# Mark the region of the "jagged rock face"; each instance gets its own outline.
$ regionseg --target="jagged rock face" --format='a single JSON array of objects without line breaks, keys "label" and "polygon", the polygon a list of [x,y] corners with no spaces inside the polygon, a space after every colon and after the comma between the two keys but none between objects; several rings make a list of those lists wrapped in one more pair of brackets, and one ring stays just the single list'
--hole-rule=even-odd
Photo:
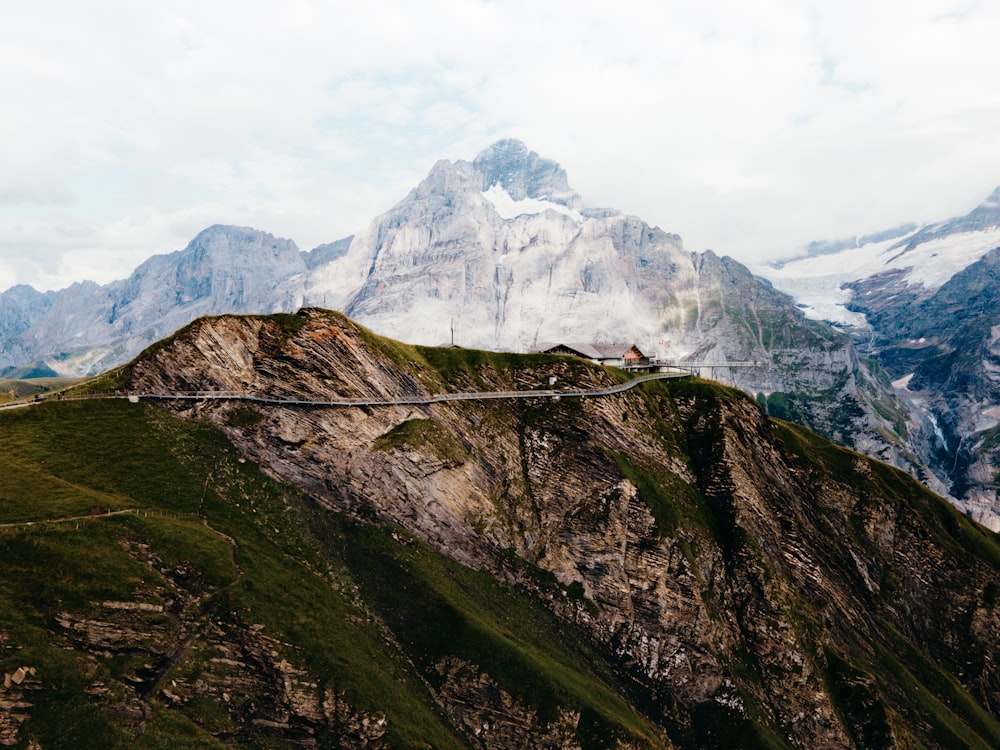
[{"label": "jagged rock face", "polygon": [[[798,429],[770,422],[757,404],[736,392],[693,382],[654,386],[602,398],[351,408],[254,407],[260,417],[241,427],[230,418],[233,403],[215,402],[175,407],[180,414],[213,421],[225,430],[234,444],[273,475],[301,486],[331,508],[393,520],[453,558],[531,587],[503,551],[554,575],[571,597],[537,591],[543,601],[617,656],[621,678],[639,691],[648,714],[679,746],[706,747],[740,736],[750,745],[778,741],[805,748],[941,746],[901,670],[926,675],[944,669],[995,719],[1000,676],[994,645],[1000,633],[996,596],[1000,572],[964,542],[957,515],[920,486],[879,463],[838,450]],[[132,367],[130,386],[138,391],[219,390],[314,399],[541,387],[553,373],[568,388],[610,383],[608,372],[563,358],[511,365],[485,356],[383,345],[339,315],[308,309],[296,319],[227,318],[201,321]],[[474,724],[461,707],[466,697],[490,693],[489,678],[463,664],[440,664],[459,721]],[[922,686],[949,702],[938,681]],[[520,720],[496,731],[518,732]]]},{"label": "jagged rock face", "polygon": [[1,361],[21,364],[31,361],[34,355],[30,342],[23,339],[24,335],[31,327],[36,317],[45,313],[51,305],[54,297],[52,293],[42,294],[24,284],[12,288],[0,295],[0,355]]},{"label": "jagged rock face", "polygon": [[275,298],[274,283],[305,271],[305,264],[295,243],[253,229],[215,226],[203,231],[180,253],[154,257],[139,267],[121,290],[108,323],[113,325],[120,318],[127,318],[120,330],[132,331],[167,315],[174,330],[189,321],[188,315],[218,314],[248,310],[271,312],[295,303],[295,299]]},{"label": "jagged rock face", "polygon": [[[339,309],[383,335],[428,346],[454,342],[493,350],[530,351],[566,341],[635,341],[646,353],[711,363],[710,375],[750,391],[800,398],[779,414],[800,421],[845,444],[909,468],[908,449],[891,414],[902,411],[884,381],[858,357],[848,336],[805,318],[786,297],[730,258],[686,252],[680,238],[617,211],[585,209],[560,168],[514,141],[504,141],[484,151],[472,163],[439,161],[426,179],[401,202],[353,238],[346,255],[310,274],[305,296],[308,303]],[[759,366],[737,370],[724,366],[733,361],[757,362]]]},{"label": "jagged rock face", "polygon": [[732,319],[744,311],[745,299],[719,297],[725,291],[747,292],[782,310],[785,324],[802,325],[788,299],[767,289],[732,260],[686,252],[680,238],[617,211],[584,209],[581,197],[570,190],[564,170],[514,141],[503,141],[483,151],[472,163],[439,161],[425,180],[402,201],[353,238],[347,254],[309,276],[306,302],[341,310],[380,333],[414,343],[433,345],[449,341],[454,324],[456,343],[495,350],[530,351],[548,343],[582,340],[598,342],[634,341],[650,352],[679,356],[714,349],[719,361],[766,353],[770,331],[755,331],[750,338],[740,336]]},{"label": "jagged rock face", "polygon": [[995,438],[1000,411],[1000,352],[996,347],[1000,322],[1000,247],[958,273],[933,293],[908,291],[887,300],[882,294],[873,294],[865,281],[854,284],[856,309],[865,313],[878,335],[875,340],[879,358],[893,378],[907,378],[903,391],[916,413],[930,422],[923,444],[926,465],[948,482],[949,489],[978,521],[1000,532],[1000,507],[995,476],[997,460]]},{"label": "jagged rock face", "polygon": [[818,255],[786,264],[778,269],[760,269],[814,314],[847,323],[859,346],[882,365],[898,386],[897,395],[906,407],[911,446],[921,464],[929,469],[928,483],[949,495],[974,518],[995,531],[1000,530],[1000,497],[997,493],[994,435],[1000,415],[1000,393],[996,381],[995,327],[998,323],[997,270],[1000,236],[1000,187],[966,216],[918,228],[913,226],[864,238],[846,245],[826,244]]},{"label": "jagged rock face", "polygon": [[[649,341],[658,334],[660,307],[666,289],[693,305],[695,275],[690,255],[683,250],[678,239],[626,216],[578,221],[571,216],[550,212],[526,215],[508,221],[499,216],[478,190],[458,190],[444,195],[423,185],[408,202],[370,231],[360,234],[343,262],[354,274],[361,270],[364,282],[338,299],[313,286],[307,293],[307,300],[344,310],[375,330],[399,339],[426,345],[448,343],[454,324],[456,343],[496,350],[527,351],[568,340],[616,342],[636,338]],[[447,166],[427,180],[447,182],[452,191],[456,182],[478,183],[479,177],[468,168]]]},{"label": "jagged rock face", "polygon": [[47,309],[51,304],[54,293],[43,294],[26,285],[17,285],[0,295],[0,333],[3,337],[5,344],[9,345],[10,340],[21,334],[30,327],[32,312],[39,309]]},{"label": "jagged rock face", "polygon": [[569,188],[567,173],[556,162],[541,158],[534,151],[529,152],[525,145],[519,141],[509,139],[500,141],[481,152],[473,162],[472,166],[482,177],[480,190],[486,191],[495,185],[500,185],[516,202],[528,198],[550,200],[573,209],[583,209],[583,200]]},{"label": "jagged rock face", "polygon": [[309,269],[317,268],[338,259],[347,253],[353,240],[353,236],[318,246],[303,255],[304,261]]}]

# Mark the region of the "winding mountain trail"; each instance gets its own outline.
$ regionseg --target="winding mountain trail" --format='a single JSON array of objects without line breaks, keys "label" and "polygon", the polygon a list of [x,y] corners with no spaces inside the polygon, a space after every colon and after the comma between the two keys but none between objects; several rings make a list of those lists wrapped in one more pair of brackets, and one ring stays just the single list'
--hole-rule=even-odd
[{"label": "winding mountain trail", "polygon": [[[0,410],[28,407],[52,400],[115,399],[144,400],[186,400],[193,401],[224,400],[241,401],[271,405],[333,407],[343,406],[364,407],[419,405],[458,401],[542,398],[569,398],[598,397],[618,394],[650,381],[688,377],[695,374],[700,365],[683,365],[683,370],[655,373],[636,377],[624,383],[593,389],[541,389],[537,390],[464,392],[406,396],[386,399],[356,398],[345,398],[322,400],[275,398],[249,395],[243,392],[207,391],[160,393],[148,393],[144,392],[125,394],[119,393],[62,395],[58,397],[41,398],[2,405]],[[758,363],[727,363],[726,367],[739,367],[754,366]]]},{"label": "winding mountain trail", "polygon": [[76,516],[28,521],[0,523],[0,529],[7,528],[21,528],[53,524],[60,524],[83,521],[89,521],[114,516],[130,514],[137,516],[141,514],[146,515],[152,512],[156,515],[173,517],[177,514],[171,514],[160,511],[153,511],[143,508],[128,508]]},{"label": "winding mountain trail", "polygon": [[[644,383],[655,380],[672,379],[692,376],[692,371],[655,373],[637,377],[624,383],[593,389],[568,390],[546,389],[519,391],[490,391],[445,393],[441,394],[404,396],[389,399],[349,398],[322,400],[272,398],[264,396],[253,396],[240,392],[178,392],[166,394],[148,393],[134,393],[128,398],[144,400],[234,400],[282,406],[316,406],[325,407],[348,406],[363,407],[419,405],[459,401],[494,400],[503,399],[600,397],[621,393]],[[121,399],[127,396],[114,396]]]}]

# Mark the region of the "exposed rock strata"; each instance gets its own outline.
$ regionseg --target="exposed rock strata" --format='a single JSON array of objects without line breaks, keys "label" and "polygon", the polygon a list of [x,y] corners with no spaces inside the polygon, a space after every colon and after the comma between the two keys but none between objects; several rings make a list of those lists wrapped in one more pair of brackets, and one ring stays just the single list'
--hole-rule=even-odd
[{"label": "exposed rock strata", "polygon": [[[90,677],[84,691],[120,729],[142,738],[159,702],[182,712],[196,712],[210,700],[217,712],[208,728],[217,737],[237,746],[255,746],[262,738],[285,747],[318,747],[317,735],[334,736],[343,748],[372,748],[386,732],[385,716],[356,710],[334,684],[292,660],[297,649],[266,634],[261,626],[247,621],[245,612],[230,612],[226,617],[208,621],[200,607],[219,589],[206,585],[189,566],[166,566],[146,542],[134,538],[123,546],[133,558],[163,575],[161,586],[137,586],[134,600],[90,602],[83,610],[54,613],[52,638],[65,649],[86,658]],[[43,687],[43,675],[27,664],[5,675],[0,694],[0,745],[18,745],[29,739],[20,730],[32,716],[32,693]],[[25,647],[0,631],[0,658]]]},{"label": "exposed rock strata", "polygon": [[[835,748],[882,746],[939,745],[919,719],[922,710],[896,678],[881,681],[879,671],[918,659],[921,673],[942,668],[988,711],[995,712],[1000,676],[993,649],[1000,635],[996,568],[974,562],[953,513],[920,487],[867,458],[838,451],[796,429],[771,423],[756,404],[735,392],[694,384],[649,387],[606,398],[464,403],[421,407],[337,408],[257,407],[252,426],[234,424],[232,403],[178,404],[177,412],[217,423],[241,450],[272,474],[305,488],[328,507],[393,520],[454,559],[533,585],[503,562],[505,549],[554,576],[571,596],[539,592],[545,602],[618,656],[622,680],[634,681],[653,719],[679,744],[697,746],[718,742],[717,726],[746,736],[779,737],[794,747]],[[609,373],[562,359],[503,368],[488,357],[444,380],[432,361],[459,361],[426,351],[380,343],[338,315],[307,309],[296,319],[229,318],[201,321],[132,368],[131,386],[141,391],[219,390],[320,399],[346,396],[391,397],[453,389],[499,390],[540,386],[554,372],[567,387],[609,383]],[[432,424],[461,450],[446,449],[440,439],[389,441],[398,426],[413,420]],[[452,691],[481,694],[490,684],[485,676]],[[450,676],[473,667],[442,666]]]}]

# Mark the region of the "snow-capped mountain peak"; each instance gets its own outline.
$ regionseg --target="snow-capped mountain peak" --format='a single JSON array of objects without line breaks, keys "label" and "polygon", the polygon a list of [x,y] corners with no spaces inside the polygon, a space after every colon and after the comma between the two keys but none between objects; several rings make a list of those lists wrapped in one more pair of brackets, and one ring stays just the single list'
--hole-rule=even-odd
[{"label": "snow-capped mountain peak", "polygon": [[497,142],[480,152],[472,162],[472,167],[482,180],[481,190],[487,191],[495,185],[502,187],[515,202],[530,198],[546,200],[578,210],[583,207],[582,198],[569,187],[567,175],[564,169],[554,161],[540,157],[536,152],[529,150],[520,140],[506,139]]}]

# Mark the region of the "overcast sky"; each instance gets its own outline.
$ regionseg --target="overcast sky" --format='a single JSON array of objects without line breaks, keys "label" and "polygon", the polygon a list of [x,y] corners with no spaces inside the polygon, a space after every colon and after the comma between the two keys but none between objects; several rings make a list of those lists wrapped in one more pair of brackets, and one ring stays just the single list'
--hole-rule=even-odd
[{"label": "overcast sky", "polygon": [[0,290],[19,282],[50,290],[84,278],[104,282],[125,277],[147,256],[182,249],[198,231],[214,223],[249,225],[295,241],[302,250],[352,234],[403,197],[440,158],[469,160],[499,137],[515,137],[563,166],[587,205],[615,207],[682,236],[689,250],[711,249],[746,262],[790,256],[810,242],[965,214],[1000,184],[1000,2],[916,0],[739,0],[562,1],[515,0],[281,1],[34,0],[2,3],[0,15]]}]

